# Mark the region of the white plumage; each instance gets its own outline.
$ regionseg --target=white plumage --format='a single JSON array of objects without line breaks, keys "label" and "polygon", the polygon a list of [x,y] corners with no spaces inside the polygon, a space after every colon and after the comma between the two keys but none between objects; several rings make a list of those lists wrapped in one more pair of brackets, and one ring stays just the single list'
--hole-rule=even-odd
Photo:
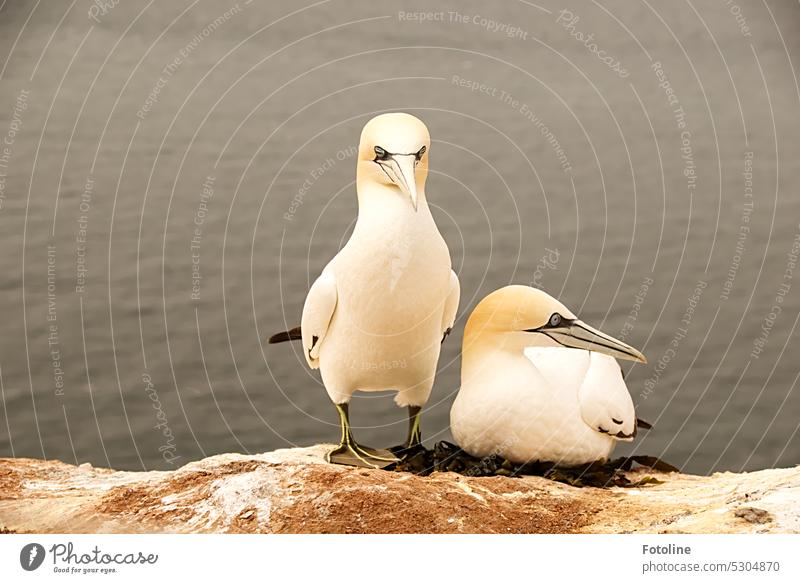
[{"label": "white plumage", "polygon": [[[393,453],[357,445],[350,434],[348,404],[354,391],[396,391],[396,404],[409,407],[409,433],[405,449],[419,445],[419,412],[431,393],[442,340],[454,323],[459,301],[459,282],[451,267],[449,252],[430,211],[425,194],[430,138],[426,126],[409,114],[396,113],[380,115],[367,123],[361,135],[357,171],[358,217],[351,238],[325,268],[310,289],[304,305],[300,329],[305,357],[312,368],[319,368],[328,394],[338,409],[342,426],[342,443],[329,457],[333,462],[372,467],[397,461]],[[297,329],[274,336],[270,342],[296,339]]]},{"label": "white plumage", "polygon": [[518,463],[541,461],[571,466],[609,458],[616,441],[633,439],[637,422],[632,401],[615,356],[641,361],[645,358],[633,348],[591,328],[579,320],[564,306],[543,292],[521,286],[510,286],[487,297],[474,311],[465,331],[461,388],[451,411],[451,427],[455,440],[465,451],[477,457],[497,455]]},{"label": "white plumage", "polygon": [[446,331],[454,324],[459,296],[458,278],[451,269],[448,249],[437,229],[424,198],[420,197],[418,211],[399,197],[387,200],[375,197],[360,208],[359,218],[351,239],[327,266],[311,288],[304,307],[301,325],[304,347],[310,367],[320,369],[326,390],[334,403],[347,403],[354,391],[396,390],[396,404],[423,406],[427,401],[432,387],[442,339]]}]

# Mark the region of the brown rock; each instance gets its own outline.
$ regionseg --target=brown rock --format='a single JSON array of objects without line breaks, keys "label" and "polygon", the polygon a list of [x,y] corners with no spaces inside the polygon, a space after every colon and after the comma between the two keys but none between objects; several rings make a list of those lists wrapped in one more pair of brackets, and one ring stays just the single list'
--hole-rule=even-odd
[{"label": "brown rock", "polygon": [[754,524],[764,524],[773,520],[770,513],[762,509],[750,507],[741,507],[735,510],[734,515],[747,521]]},{"label": "brown rock", "polygon": [[665,483],[637,488],[577,488],[536,477],[512,478],[503,477],[477,478],[439,472],[427,477],[330,465],[324,462],[325,445],[252,455],[224,454],[194,462],[174,471],[127,472],[29,459],[0,459],[0,532],[75,533],[185,532],[276,533],[534,533],[703,532],[707,533],[800,532],[800,468],[766,470],[749,473],[719,473],[707,477],[682,474],[660,474],[642,470],[631,472],[633,481],[652,474]]}]

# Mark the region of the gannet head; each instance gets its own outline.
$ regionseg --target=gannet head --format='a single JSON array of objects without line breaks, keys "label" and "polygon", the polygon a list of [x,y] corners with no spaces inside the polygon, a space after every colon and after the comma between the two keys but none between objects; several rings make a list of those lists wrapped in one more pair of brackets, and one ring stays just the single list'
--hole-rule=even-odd
[{"label": "gannet head", "polygon": [[646,358],[640,351],[584,323],[560,302],[542,290],[522,285],[510,285],[488,295],[477,306],[469,318],[465,332],[465,347],[469,343],[471,335],[496,334],[521,334],[530,335],[530,345],[543,346],[562,346],[599,352],[617,358],[647,363]]},{"label": "gannet head", "polygon": [[423,122],[412,115],[404,113],[389,113],[380,115],[370,120],[363,129],[360,140],[357,174],[359,185],[371,182],[398,189],[409,198],[416,211],[418,204],[418,198],[423,191],[428,169],[428,152],[430,148],[430,136],[427,128]]}]

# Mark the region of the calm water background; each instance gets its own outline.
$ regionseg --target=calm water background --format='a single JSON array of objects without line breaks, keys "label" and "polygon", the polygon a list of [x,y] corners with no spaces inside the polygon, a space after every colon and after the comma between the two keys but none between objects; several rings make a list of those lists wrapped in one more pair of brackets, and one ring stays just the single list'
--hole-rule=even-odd
[{"label": "calm water background", "polygon": [[[800,93],[792,64],[800,62],[800,8],[796,2],[747,3],[602,1],[577,7],[556,2],[438,3],[436,20],[414,21],[399,12],[432,10],[426,2],[125,2],[103,10],[88,2],[6,1],[0,10],[0,153],[0,303],[2,307],[0,456],[46,457],[126,468],[165,468],[221,451],[254,452],[337,439],[336,417],[316,374],[308,370],[296,345],[266,346],[269,334],[297,324],[308,285],[346,240],[356,215],[353,150],[362,125],[378,112],[404,110],[425,120],[433,136],[428,196],[462,282],[462,301],[456,330],[446,343],[423,427],[427,440],[449,439],[448,414],[459,384],[459,349],[465,317],[483,295],[509,282],[539,284],[579,312],[583,319],[644,349],[651,364],[623,367],[640,415],[656,425],[634,448],[697,472],[800,464],[797,322],[800,311],[800,277],[791,255],[800,223]],[[359,439],[374,445],[397,443],[405,433],[405,415],[387,395],[358,397],[352,409]]]}]

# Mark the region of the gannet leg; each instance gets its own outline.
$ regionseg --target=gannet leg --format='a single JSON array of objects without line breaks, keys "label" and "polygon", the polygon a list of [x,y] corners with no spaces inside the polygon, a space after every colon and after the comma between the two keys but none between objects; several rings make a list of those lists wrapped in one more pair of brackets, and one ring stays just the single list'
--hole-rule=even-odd
[{"label": "gannet leg", "polygon": [[404,444],[395,446],[389,449],[405,460],[412,456],[420,450],[424,450],[421,440],[421,415],[422,407],[410,405],[408,407],[409,425],[407,438]]},{"label": "gannet leg", "polygon": [[401,461],[389,451],[375,449],[357,444],[353,438],[349,421],[349,403],[335,404],[339,414],[341,429],[341,437],[339,446],[327,454],[326,458],[329,463],[368,468],[381,469]]},{"label": "gannet leg", "polygon": [[409,449],[421,445],[421,431],[420,427],[421,417],[421,412],[422,408],[418,406],[408,406],[409,422],[409,429],[407,438],[403,449]]}]

